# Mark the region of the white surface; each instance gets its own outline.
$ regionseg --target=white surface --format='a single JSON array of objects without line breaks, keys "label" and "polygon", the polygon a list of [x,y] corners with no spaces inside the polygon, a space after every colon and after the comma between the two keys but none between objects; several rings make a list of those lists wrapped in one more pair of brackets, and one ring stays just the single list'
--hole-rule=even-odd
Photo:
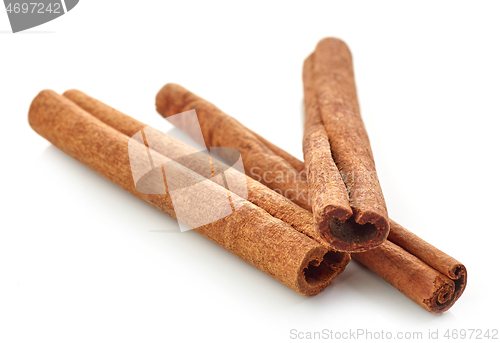
[{"label": "white surface", "polygon": [[[0,247],[0,342],[169,342],[192,341],[290,341],[290,329],[302,331],[362,329],[392,331],[436,331],[443,335],[446,329],[498,329],[498,224],[499,162],[500,27],[498,2],[477,2],[469,6],[457,3],[357,2],[349,5],[329,2],[276,3],[262,2],[169,2],[81,1],[70,13],[54,21],[20,34],[11,35],[6,13],[0,8],[0,91],[2,179]],[[326,290],[314,297],[303,297],[197,234],[155,232],[175,228],[175,222],[57,150],[28,127],[27,112],[31,101],[41,89],[51,88],[59,92],[75,87],[163,131],[170,126],[155,113],[154,96],[166,82],[177,82],[210,101],[274,143],[301,158],[302,122],[301,64],[322,37],[337,36],[348,42],[355,60],[355,71],[361,107],[391,217],[467,265],[470,280],[464,295],[448,313],[438,316],[426,312],[370,271],[353,262]]]}]

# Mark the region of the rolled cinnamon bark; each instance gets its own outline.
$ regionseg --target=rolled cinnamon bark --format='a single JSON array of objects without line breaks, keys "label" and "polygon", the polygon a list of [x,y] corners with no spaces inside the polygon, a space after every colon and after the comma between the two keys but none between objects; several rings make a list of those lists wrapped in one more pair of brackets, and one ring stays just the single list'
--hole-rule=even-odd
[{"label": "rolled cinnamon bark", "polygon": [[462,294],[465,288],[467,280],[467,274],[465,266],[450,256],[433,246],[390,219],[391,231],[387,241],[380,246],[367,252],[352,254],[353,257],[387,281],[401,292],[425,309],[434,313],[440,313],[450,309]]},{"label": "rolled cinnamon bark", "polygon": [[452,279],[455,280],[456,288],[459,292],[454,296],[460,296],[466,284],[466,271],[465,266],[450,256],[444,253],[432,245],[423,240],[419,237],[392,220],[390,220],[391,230],[388,239],[420,259],[430,266]]},{"label": "rolled cinnamon bark", "polygon": [[414,255],[406,251],[401,247],[388,240],[380,246],[367,252],[353,254],[354,258],[376,273],[416,303],[428,311],[435,313],[440,313],[445,311],[451,307],[460,296],[463,291],[464,284],[451,279],[430,266]]},{"label": "rolled cinnamon bark", "polygon": [[[285,175],[281,171],[293,168],[287,161],[274,153],[265,142],[261,141],[258,137],[236,120],[223,112],[212,104],[197,96],[177,84],[166,84],[158,94],[156,100],[157,111],[166,118],[192,109],[196,110],[197,117],[205,142],[200,142],[209,147],[228,147],[222,143],[231,140],[231,147],[238,150],[241,154],[245,168],[251,165],[256,166],[250,170],[246,170],[248,175],[274,190],[281,190],[283,195],[303,208],[311,209],[307,195],[307,185],[299,181],[300,177],[296,174]],[[198,132],[191,131],[198,126],[183,120],[173,123],[178,127],[196,139]]]},{"label": "rolled cinnamon bark", "polygon": [[324,192],[320,202],[313,203],[312,210],[316,219],[320,225],[327,226],[330,221],[343,222],[347,219],[345,209],[339,216],[339,211],[345,207],[345,198],[337,196],[341,186],[340,177],[347,189],[350,207],[354,213],[350,226],[357,229],[351,233],[344,225],[338,234],[342,237],[335,237],[335,232],[331,232],[335,239],[340,239],[345,246],[344,250],[359,252],[371,249],[379,245],[386,239],[389,229],[387,209],[380,185],[376,173],[375,165],[368,137],[360,113],[355,84],[351,54],[346,44],[338,39],[326,38],[319,42],[313,54],[306,59],[303,70],[306,126],[304,134],[304,156],[309,178],[309,187],[311,195],[328,187],[333,188],[336,192]]},{"label": "rolled cinnamon bark", "polygon": [[[231,198],[236,210],[230,214],[214,222],[195,228],[195,230],[244,260],[301,294],[308,295],[316,294],[326,287],[345,266],[344,255],[329,251],[320,244],[251,203],[232,193]],[[50,90],[44,90],[34,99],[29,110],[29,122],[34,130],[64,152],[87,166],[127,191],[175,218],[177,210],[173,205],[169,187],[164,183],[164,194],[145,194],[137,190],[131,170],[131,157],[142,154],[147,144],[142,145],[100,121],[66,98]],[[208,202],[214,197],[221,198],[227,197],[227,190],[212,182],[199,182],[205,178],[153,151],[149,151],[152,160],[166,162],[161,167],[165,179],[164,167],[179,175],[181,182],[175,187],[183,187],[197,182],[197,193]],[[146,178],[146,186],[156,190],[160,186],[156,178]],[[192,208],[191,216],[195,219],[203,219],[207,214]],[[147,163],[139,167],[146,170],[156,171]],[[191,195],[187,189],[185,196],[189,199]]]},{"label": "rolled cinnamon bark", "polygon": [[328,136],[324,127],[317,102],[312,74],[313,63],[310,56],[305,62],[303,75],[304,81],[305,123],[303,147],[309,192],[314,220],[322,236],[336,248],[340,250],[353,252],[365,250],[379,244],[379,239],[373,239],[379,231],[374,225],[358,226],[352,220],[349,225],[340,225],[353,215],[349,202],[349,196],[339,171],[332,158]]},{"label": "rolled cinnamon bark", "polygon": [[[441,313],[451,308],[462,294],[466,286],[467,274],[465,266],[390,219],[390,233],[387,240],[376,248],[360,253],[353,253],[351,256],[358,260],[423,308],[434,313]],[[306,169],[304,164],[275,145],[272,150],[277,156],[285,160],[292,159],[288,169],[281,170],[282,173],[298,173]],[[221,134],[217,139],[221,146],[235,147],[233,140]],[[247,170],[257,166],[261,167],[259,158],[253,158],[250,165],[246,165]],[[210,120],[210,111],[205,112],[206,120]],[[185,109],[191,109],[188,104],[180,105]],[[244,140],[238,144],[245,144]],[[251,131],[243,126],[244,130]],[[280,171],[279,167],[275,170]]]}]

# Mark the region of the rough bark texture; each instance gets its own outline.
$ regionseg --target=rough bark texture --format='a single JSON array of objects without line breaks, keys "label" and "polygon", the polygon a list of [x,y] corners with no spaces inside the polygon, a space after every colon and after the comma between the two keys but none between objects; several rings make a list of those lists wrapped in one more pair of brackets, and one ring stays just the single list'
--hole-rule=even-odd
[{"label": "rough bark texture", "polygon": [[[239,204],[238,210],[223,218],[195,230],[244,260],[258,268],[299,293],[305,295],[316,294],[326,287],[343,268],[338,265],[346,262],[343,255],[329,251],[323,246],[307,236],[296,231],[289,225],[251,203],[231,194],[233,201]],[[166,194],[145,194],[138,191],[134,182],[130,165],[130,157],[147,147],[135,141],[129,142],[130,138],[97,119],[68,99],[50,90],[41,92],[32,102],[29,113],[29,123],[34,130],[61,150],[132,194],[171,216],[175,217],[175,212],[168,188],[165,183]],[[228,194],[227,190],[212,182],[203,182],[199,189],[208,202],[215,195],[222,198]],[[167,161],[171,168],[180,174],[194,180],[201,178],[201,176],[151,150],[153,158]],[[206,214],[193,211],[192,217],[202,217]],[[151,166],[143,165],[145,170]],[[146,181],[155,182],[154,178]],[[191,195],[187,191],[186,198]]]},{"label": "rough bark texture", "polygon": [[456,300],[461,295],[461,291],[456,291],[456,287],[454,281],[407,251],[390,241],[386,241],[379,247],[363,253],[353,254],[357,260],[376,273],[420,306],[429,311],[435,313],[440,313],[451,307]]}]

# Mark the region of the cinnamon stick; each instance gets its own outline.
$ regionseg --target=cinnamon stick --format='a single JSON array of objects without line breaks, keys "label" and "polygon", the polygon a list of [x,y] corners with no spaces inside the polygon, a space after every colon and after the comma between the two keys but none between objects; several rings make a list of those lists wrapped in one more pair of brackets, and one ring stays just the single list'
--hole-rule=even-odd
[{"label": "cinnamon stick", "polygon": [[323,192],[322,201],[312,205],[312,210],[318,223],[327,226],[330,221],[343,223],[346,219],[345,212],[346,200],[344,196],[340,198],[338,194],[344,183],[347,190],[349,204],[354,214],[351,227],[358,229],[350,233],[346,226],[339,232],[331,231],[335,239],[337,234],[341,235],[345,249],[354,252],[366,251],[379,245],[386,239],[389,229],[387,209],[380,185],[376,173],[375,165],[368,137],[360,113],[355,84],[351,54],[346,44],[340,40],[328,37],[319,42],[313,54],[306,59],[303,70],[306,126],[304,134],[304,154],[311,195],[326,187],[324,183],[338,191],[330,193]]},{"label": "cinnamon stick", "polygon": [[[450,256],[436,248],[390,219],[390,232],[386,241],[377,247],[368,251],[351,255],[426,310],[435,313],[441,313],[451,308],[463,293],[466,286],[467,274],[465,266]],[[290,162],[286,168],[281,171],[282,173],[298,173],[305,170],[305,165],[296,159],[294,163],[295,169]],[[166,99],[168,88],[164,88],[157,96],[157,104],[159,96],[164,98],[158,108],[160,115],[170,103]],[[221,146],[232,147],[236,146],[231,137],[227,137],[222,134],[216,138]],[[274,145],[273,151],[277,157],[285,160],[292,156]],[[254,167],[264,168],[259,158],[252,158],[246,168],[250,169]],[[187,103],[174,105],[185,109],[198,108]],[[216,107],[212,105],[212,109],[205,112],[205,119],[209,122],[211,111]],[[245,139],[237,143],[245,145]],[[242,129],[239,123],[238,130]],[[244,130],[251,131],[243,126]],[[278,167],[274,169],[280,171]]]},{"label": "cinnamon stick", "polygon": [[353,215],[349,202],[349,196],[338,169],[332,158],[329,140],[322,121],[310,72],[305,72],[306,68],[312,70],[312,62],[309,57],[304,66],[305,122],[303,145],[309,192],[315,222],[322,236],[340,250],[361,251],[366,250],[367,242],[370,247],[378,243],[373,241],[373,237],[378,231],[375,227],[367,225],[363,230],[348,230],[348,228],[357,228],[352,221],[350,226],[340,225]]},{"label": "cinnamon stick", "polygon": [[425,309],[434,313],[441,313],[452,307],[465,290],[467,279],[467,274],[465,266],[450,256],[433,246],[390,219],[391,231],[387,241],[380,246],[367,252],[352,254],[354,258],[376,273],[412,300]]},{"label": "cinnamon stick", "polygon": [[[195,228],[195,230],[244,260],[258,268],[299,293],[305,295],[316,294],[326,287],[345,266],[343,256],[330,251],[317,242],[293,229],[290,225],[276,218],[257,206],[231,193],[230,195],[237,210],[217,221]],[[175,218],[178,210],[173,205],[169,187],[164,183],[164,194],[146,194],[137,190],[131,170],[131,157],[142,154],[147,146],[135,141],[92,116],[67,98],[49,90],[44,90],[34,99],[29,110],[29,123],[34,130],[64,152],[92,169],[130,193]],[[166,168],[178,174],[180,182],[176,187],[183,187],[197,182],[197,192],[207,203],[215,197],[222,199],[227,196],[228,191],[213,182],[199,182],[204,178],[175,162],[151,150],[152,160],[165,163],[154,168],[146,163],[140,167],[145,170],[151,169],[149,173]],[[147,177],[145,188],[157,189],[162,187],[157,178]],[[208,215],[193,208],[189,214],[195,221]],[[192,195],[186,187],[186,200],[190,200]]]}]

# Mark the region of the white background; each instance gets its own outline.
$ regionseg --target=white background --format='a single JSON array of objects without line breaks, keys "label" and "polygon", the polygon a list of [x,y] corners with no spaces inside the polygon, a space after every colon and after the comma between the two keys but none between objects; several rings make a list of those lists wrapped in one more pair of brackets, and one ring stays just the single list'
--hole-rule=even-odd
[{"label": "white background", "polygon": [[[439,329],[441,337],[447,329],[498,329],[498,296],[499,204],[500,26],[498,2],[413,2],[354,2],[347,5],[335,2],[253,2],[89,1],[81,1],[71,12],[49,23],[18,34],[11,34],[6,11],[0,9],[1,207],[0,254],[0,342],[71,342],[290,341],[290,329],[302,331],[365,329],[373,331],[427,331]],[[172,219],[147,205],[67,156],[40,137],[28,126],[27,113],[31,101],[42,88],[61,92],[75,87],[161,130],[170,128],[155,112],[154,97],[164,83],[175,82],[204,97],[257,132],[302,159],[302,62],[321,38],[333,35],[347,41],[353,54],[361,111],[369,134],[390,216],[423,238],[464,263],[470,275],[466,292],[451,310],[441,315],[429,314],[369,270],[354,262],[318,296],[303,297],[196,233],[163,233],[176,225]]]}]

